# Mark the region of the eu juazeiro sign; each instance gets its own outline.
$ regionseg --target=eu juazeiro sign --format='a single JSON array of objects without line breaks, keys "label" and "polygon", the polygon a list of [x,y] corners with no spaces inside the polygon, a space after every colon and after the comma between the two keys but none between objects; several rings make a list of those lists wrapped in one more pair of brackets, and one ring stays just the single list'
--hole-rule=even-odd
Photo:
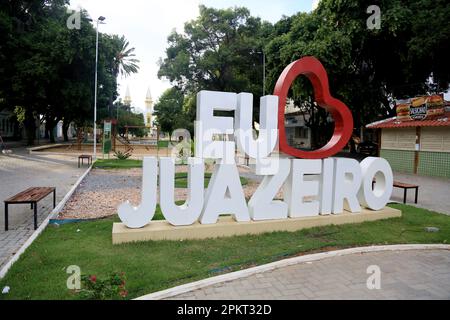
[{"label": "eu juazeiro sign", "polygon": [[[159,201],[163,215],[169,223],[175,226],[186,226],[196,223],[215,224],[221,215],[232,215],[237,222],[286,219],[324,215],[341,214],[346,210],[357,214],[364,207],[375,211],[383,209],[391,197],[393,186],[392,170],[386,159],[369,157],[360,163],[353,159],[331,158],[344,148],[351,137],[353,126],[352,114],[344,103],[332,97],[330,93],[327,74],[321,63],[313,57],[305,57],[289,65],[280,76],[273,95],[262,97],[260,104],[260,129],[257,139],[252,129],[253,97],[248,93],[233,93],[202,91],[197,95],[197,120],[195,126],[195,157],[188,158],[188,193],[186,203],[180,206],[175,203],[174,195],[175,159],[169,158],[144,158],[142,196],[142,203],[136,208],[126,202],[118,208],[120,219],[128,228],[141,228],[151,223],[156,209],[158,181],[159,176]],[[294,80],[301,75],[306,76],[312,83],[317,104],[331,114],[335,122],[335,131],[330,141],[321,149],[309,152],[296,149],[289,145],[286,138],[284,114],[288,91]],[[256,174],[263,177],[262,182],[247,204],[235,159],[236,148],[256,162]],[[205,162],[208,158],[216,162],[208,188],[204,191]],[[234,111],[235,118],[215,116],[215,111]],[[281,187],[284,192],[284,200],[273,200]],[[274,153],[278,146],[280,153]],[[376,177],[376,186],[372,184]]]}]

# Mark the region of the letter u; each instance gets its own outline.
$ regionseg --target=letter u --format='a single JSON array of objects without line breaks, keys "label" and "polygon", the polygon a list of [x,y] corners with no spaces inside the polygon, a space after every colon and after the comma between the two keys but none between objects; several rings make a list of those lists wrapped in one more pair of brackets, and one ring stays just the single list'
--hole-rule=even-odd
[{"label": "letter u", "polygon": [[175,178],[175,160],[172,158],[160,158],[160,204],[162,212],[168,222],[175,226],[185,226],[194,224],[199,218],[201,214],[204,202],[204,174],[205,169],[203,160],[198,158],[188,158],[188,193],[186,203],[180,206],[176,205],[175,200],[175,186],[174,182]]}]

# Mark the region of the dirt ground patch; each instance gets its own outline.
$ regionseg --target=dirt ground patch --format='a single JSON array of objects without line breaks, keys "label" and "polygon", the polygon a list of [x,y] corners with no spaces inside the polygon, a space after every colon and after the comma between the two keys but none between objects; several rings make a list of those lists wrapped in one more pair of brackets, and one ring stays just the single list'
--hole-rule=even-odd
[{"label": "dirt ground patch", "polygon": [[[131,169],[109,170],[95,169],[85,178],[59,215],[59,219],[92,219],[108,217],[117,214],[117,208],[122,202],[129,201],[133,205],[137,206],[141,201],[142,169],[140,168]],[[248,200],[252,196],[259,184],[259,183],[250,179],[248,183],[244,188],[245,195]],[[187,196],[187,189],[176,189],[175,194],[176,201],[185,200]],[[177,172],[186,172],[187,168],[184,166],[177,167]],[[248,169],[240,167],[240,174],[249,173]]]}]

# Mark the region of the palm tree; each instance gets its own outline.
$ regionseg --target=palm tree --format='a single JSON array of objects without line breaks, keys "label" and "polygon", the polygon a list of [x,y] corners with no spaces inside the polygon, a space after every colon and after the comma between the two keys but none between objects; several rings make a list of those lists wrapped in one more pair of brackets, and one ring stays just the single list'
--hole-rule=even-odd
[{"label": "palm tree", "polygon": [[126,77],[138,72],[139,68],[138,64],[139,60],[135,58],[137,56],[134,54],[135,48],[129,48],[129,43],[124,36],[118,37],[116,34],[113,39],[117,42],[118,48],[117,52],[114,58],[114,69],[113,71],[116,78],[119,74]]}]

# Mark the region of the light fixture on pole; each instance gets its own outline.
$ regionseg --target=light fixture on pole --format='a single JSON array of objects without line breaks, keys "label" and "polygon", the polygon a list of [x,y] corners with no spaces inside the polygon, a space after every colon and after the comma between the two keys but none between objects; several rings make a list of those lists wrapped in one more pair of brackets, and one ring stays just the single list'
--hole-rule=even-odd
[{"label": "light fixture on pole", "polygon": [[97,124],[96,126],[97,118],[97,99],[98,83],[97,85],[98,77],[98,55],[99,33],[99,24],[104,24],[103,20],[107,19],[101,15],[97,20],[96,33],[96,52],[95,73],[95,84],[94,105],[94,131],[93,135],[94,141],[94,150],[93,159],[96,160],[97,154]]},{"label": "light fixture on pole", "polygon": [[263,86],[262,90],[263,92],[263,96],[265,96],[266,92],[266,55],[263,49],[259,50],[261,51],[257,51],[255,52],[262,55],[263,63]]}]

